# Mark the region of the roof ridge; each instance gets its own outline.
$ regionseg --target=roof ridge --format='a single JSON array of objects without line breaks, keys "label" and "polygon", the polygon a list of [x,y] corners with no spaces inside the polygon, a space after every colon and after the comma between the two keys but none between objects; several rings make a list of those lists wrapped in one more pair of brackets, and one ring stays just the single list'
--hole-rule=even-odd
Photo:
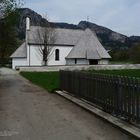
[{"label": "roof ridge", "polygon": [[[67,30],[80,31],[86,31],[83,29],[70,29],[57,27],[51,27],[49,28],[53,28],[57,30],[58,29],[63,30]],[[46,28],[38,25],[36,26],[32,25],[29,27],[34,28]]]},{"label": "roof ridge", "polygon": [[[96,59],[100,59],[106,57],[106,58],[110,58],[109,55],[98,39],[95,33],[96,32],[92,32],[91,29],[87,28],[84,33],[80,40],[79,41],[75,46],[70,52],[67,57],[68,58],[83,58]],[[101,54],[100,52],[101,50]]]}]

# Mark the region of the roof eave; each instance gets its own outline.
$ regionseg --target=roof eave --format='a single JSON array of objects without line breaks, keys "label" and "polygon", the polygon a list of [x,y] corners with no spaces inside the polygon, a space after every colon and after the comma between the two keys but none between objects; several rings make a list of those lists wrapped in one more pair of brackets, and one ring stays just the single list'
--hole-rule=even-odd
[{"label": "roof eave", "polygon": [[[76,45],[70,44],[47,44],[47,45],[52,46],[69,46],[74,47]],[[44,43],[28,43],[28,45],[45,45]]]},{"label": "roof eave", "polygon": [[22,57],[14,56],[10,56],[10,58],[27,58],[27,55],[26,57]]}]

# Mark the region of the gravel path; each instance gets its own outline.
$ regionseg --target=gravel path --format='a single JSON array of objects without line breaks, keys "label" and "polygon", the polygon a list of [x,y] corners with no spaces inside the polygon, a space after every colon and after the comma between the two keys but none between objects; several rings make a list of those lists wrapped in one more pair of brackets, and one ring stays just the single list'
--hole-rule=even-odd
[{"label": "gravel path", "polygon": [[0,140],[131,140],[131,138],[117,129],[113,127],[109,124],[99,119],[72,103],[61,97],[57,95],[48,93],[44,90],[32,84],[20,76],[16,72],[9,69],[3,68],[0,71]]}]

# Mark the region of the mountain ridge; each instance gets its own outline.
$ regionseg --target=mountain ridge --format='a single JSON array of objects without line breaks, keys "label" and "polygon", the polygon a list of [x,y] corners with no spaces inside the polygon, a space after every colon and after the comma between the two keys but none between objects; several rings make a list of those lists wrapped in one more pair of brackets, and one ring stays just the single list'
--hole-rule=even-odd
[{"label": "mountain ridge", "polygon": [[[66,23],[60,22],[61,23],[54,22],[50,22],[50,24],[54,27],[59,28],[72,29],[76,30],[77,29],[86,29],[87,27],[94,31],[97,35],[97,36],[105,48],[110,49],[126,49],[132,47],[134,44],[139,43],[140,43],[140,36],[131,36],[129,37],[120,33],[118,33],[106,27],[98,25],[94,23],[85,21],[80,21],[78,25]],[[25,38],[25,26],[26,17],[29,17],[31,20],[31,25],[38,26],[39,26],[47,22],[49,22],[40,15],[34,11],[28,8],[20,8],[19,10],[18,8],[19,14],[19,20],[17,26],[17,28],[18,38],[23,39]]]}]

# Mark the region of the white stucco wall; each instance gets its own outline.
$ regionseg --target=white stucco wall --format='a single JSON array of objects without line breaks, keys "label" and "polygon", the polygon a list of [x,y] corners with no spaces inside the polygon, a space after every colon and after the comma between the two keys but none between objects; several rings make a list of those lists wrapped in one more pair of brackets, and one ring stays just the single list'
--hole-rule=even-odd
[{"label": "white stucco wall", "polygon": [[[77,59],[77,63],[76,64],[79,65],[89,65],[89,60],[85,59]],[[109,60],[107,59],[101,59],[103,60],[99,60],[98,63],[98,64],[103,65],[109,64]],[[67,59],[67,63],[65,64],[70,65],[75,65],[75,60],[76,59]]]},{"label": "white stucco wall", "polygon": [[88,65],[89,63],[90,62],[86,59],[76,59],[76,64],[75,64],[75,59],[67,59],[66,62],[67,60],[66,64],[68,65],[76,65],[77,64],[78,65]]},{"label": "white stucco wall", "polygon": [[25,58],[13,58],[12,61],[12,69],[14,69],[19,66],[27,66],[27,59]]},{"label": "white stucco wall", "polygon": [[[69,46],[55,46],[57,47],[53,47],[51,54],[50,52],[51,56],[50,54],[48,61],[48,65],[66,65],[66,61],[65,58],[69,53],[73,47]],[[35,45],[30,45],[28,49],[27,49],[29,53],[27,53],[29,59],[28,60],[29,65],[32,66],[39,66],[43,65],[43,61],[41,60],[43,60],[43,56],[41,54],[39,50],[39,46]],[[56,61],[55,58],[55,50],[58,49],[59,49],[59,57],[60,59]]]},{"label": "white stucco wall", "polygon": [[89,64],[89,60],[85,59],[77,59],[77,64],[81,65],[82,64],[86,65]]},{"label": "white stucco wall", "polygon": [[27,46],[27,65],[29,66],[30,65],[29,62],[29,57],[30,55],[29,54],[30,50],[29,52],[30,48],[28,44]]},{"label": "white stucco wall", "polygon": [[[51,56],[50,56],[48,61],[48,65],[66,65],[66,59],[65,58],[69,53],[72,49],[74,47],[68,46],[56,46],[58,47],[54,47],[53,51],[52,49],[53,52]],[[55,50],[58,49],[59,49],[60,58],[59,61],[56,61],[55,58]]]},{"label": "white stucco wall", "polygon": [[66,65],[74,65],[75,64],[75,60],[73,59],[66,59]]},{"label": "white stucco wall", "polygon": [[[42,66],[43,64],[43,57],[39,50],[39,46],[35,45],[28,45],[27,48],[27,58],[13,58],[12,61],[12,67],[14,70],[16,66]],[[57,46],[55,47],[54,47],[49,58],[48,63],[49,66],[54,65],[75,65],[75,59],[68,59],[66,60],[65,58],[69,53],[72,49],[74,47],[70,46]],[[87,65],[89,64],[89,60],[85,59],[77,59],[76,64],[79,65]],[[107,59],[103,59],[98,61],[98,64],[102,65],[109,64],[109,60]],[[55,50],[58,49],[59,49],[59,60],[55,60]]]},{"label": "white stucco wall", "polygon": [[107,59],[101,59],[103,60],[99,60],[98,63],[98,64],[103,65],[109,64],[109,60]]},{"label": "white stucco wall", "polygon": [[30,44],[28,51],[29,49],[29,56],[28,54],[29,60],[29,65],[32,66],[41,66],[43,63],[43,57],[39,49],[40,47],[39,46],[31,45]]}]

